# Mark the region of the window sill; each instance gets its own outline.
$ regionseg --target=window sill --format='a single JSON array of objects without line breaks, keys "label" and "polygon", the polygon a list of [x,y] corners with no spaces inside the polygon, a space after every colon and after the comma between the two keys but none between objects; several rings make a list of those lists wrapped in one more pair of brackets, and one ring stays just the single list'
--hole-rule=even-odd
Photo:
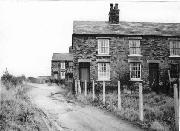
[{"label": "window sill", "polygon": [[180,56],[179,55],[175,55],[173,56],[169,56],[169,59],[174,60],[180,60]]},{"label": "window sill", "polygon": [[142,57],[142,55],[138,54],[132,54],[128,55],[128,57]]},{"label": "window sill", "polygon": [[171,55],[168,57],[173,58],[180,58],[180,55]]},{"label": "window sill", "polygon": [[139,78],[131,78],[130,81],[135,82],[142,82],[143,80]]},{"label": "window sill", "polygon": [[106,83],[106,81],[109,82],[112,80],[98,80],[96,81],[101,82],[105,81]]},{"label": "window sill", "polygon": [[95,56],[105,56],[110,57],[112,55],[106,54],[98,54]]}]

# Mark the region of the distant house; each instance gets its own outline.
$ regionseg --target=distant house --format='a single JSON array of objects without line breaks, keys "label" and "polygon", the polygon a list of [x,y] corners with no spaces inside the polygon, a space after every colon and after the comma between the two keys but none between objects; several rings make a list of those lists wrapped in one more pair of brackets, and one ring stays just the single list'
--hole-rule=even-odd
[{"label": "distant house", "polygon": [[180,57],[180,23],[161,23],[139,22],[131,22],[119,21],[119,13],[118,4],[110,4],[109,21],[74,21],[73,26],[72,43],[73,51],[74,73],[73,71],[74,79],[83,81],[87,80],[88,81],[94,80],[98,82],[99,81],[106,81],[110,83],[116,80],[124,80],[123,76],[124,77],[128,77],[127,82],[130,81],[135,82],[139,81],[143,81],[144,85],[150,86],[152,88],[157,88],[161,85],[165,85],[168,80],[168,70],[172,69],[171,70],[171,77],[179,77]]},{"label": "distant house", "polygon": [[50,76],[38,76],[38,79],[37,77],[38,82],[43,84],[44,83],[48,82],[50,78]]},{"label": "distant house", "polygon": [[73,77],[73,57],[71,53],[53,53],[51,64],[51,77],[56,81],[61,81],[59,80],[68,81],[72,81]]}]

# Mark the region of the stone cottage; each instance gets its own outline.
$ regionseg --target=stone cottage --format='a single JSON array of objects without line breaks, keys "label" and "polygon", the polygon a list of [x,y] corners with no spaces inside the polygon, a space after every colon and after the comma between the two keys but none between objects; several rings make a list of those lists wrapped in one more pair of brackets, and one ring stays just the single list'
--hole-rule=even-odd
[{"label": "stone cottage", "polygon": [[74,71],[73,74],[75,79],[83,81],[85,80],[89,81],[93,80],[98,81],[109,81],[112,85],[112,81],[121,80],[121,82],[138,81],[142,81],[144,85],[150,86],[152,88],[156,88],[160,85],[165,85],[168,78],[168,73],[170,70],[170,76],[174,78],[179,78],[180,58],[180,23],[162,23],[140,22],[131,22],[119,21],[119,13],[118,4],[110,4],[109,21],[73,21],[73,30],[72,39]]},{"label": "stone cottage", "polygon": [[53,53],[51,64],[51,76],[54,81],[72,81],[73,79],[73,57],[71,53]]}]

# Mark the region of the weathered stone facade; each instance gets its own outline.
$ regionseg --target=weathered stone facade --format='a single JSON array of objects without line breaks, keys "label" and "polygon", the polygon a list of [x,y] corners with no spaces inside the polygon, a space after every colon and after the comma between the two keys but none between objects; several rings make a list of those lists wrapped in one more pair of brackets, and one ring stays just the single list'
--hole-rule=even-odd
[{"label": "weathered stone facade", "polygon": [[[148,76],[149,78],[149,63],[158,63],[159,65],[159,83],[163,84],[164,75],[166,74],[167,76],[167,71],[169,70],[171,62],[172,63],[179,63],[179,61],[177,60],[172,60],[169,58],[170,54],[169,39],[171,37],[162,36],[118,36],[116,35],[108,37],[109,41],[109,56],[98,56],[98,46],[97,39],[103,37],[107,38],[107,35],[103,36],[104,35],[98,36],[100,35],[73,35],[73,52],[74,60],[73,58],[74,66],[74,79],[79,79],[79,64],[78,59],[86,59],[90,60],[90,80],[98,80],[98,70],[97,65],[99,61],[110,62],[110,80],[114,82],[114,81],[118,80],[120,71],[118,73],[119,68],[124,67],[126,67],[127,73],[129,73],[129,62],[127,61],[135,60],[140,61],[142,65],[141,76],[142,79],[144,84],[148,85],[149,81]],[[137,57],[129,57],[129,39],[134,38],[138,38],[140,37],[141,55],[143,56]]]},{"label": "weathered stone facade", "polygon": [[[72,81],[73,79],[73,59],[72,54],[64,53],[54,53],[52,58],[51,65],[51,73],[52,79],[56,80],[57,81],[61,80],[68,81]],[[65,74],[65,78],[61,78],[61,72],[64,72]],[[65,68],[62,69],[61,67],[61,63],[65,63]]]},{"label": "weathered stone facade", "polygon": [[[72,63],[72,61],[52,61],[51,75],[54,79],[54,75],[55,75],[57,71],[58,76],[58,79],[61,79],[60,74],[61,71],[65,71],[65,79],[68,79],[70,75],[70,78],[73,78],[73,73],[72,75],[73,71],[73,66],[70,65],[74,65]],[[61,69],[60,66],[60,64],[63,62],[65,62],[65,69]]]}]

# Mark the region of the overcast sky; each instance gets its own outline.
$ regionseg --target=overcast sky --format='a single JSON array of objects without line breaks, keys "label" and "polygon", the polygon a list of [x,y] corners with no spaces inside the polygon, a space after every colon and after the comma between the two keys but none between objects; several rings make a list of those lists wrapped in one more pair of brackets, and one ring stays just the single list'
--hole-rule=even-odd
[{"label": "overcast sky", "polygon": [[[11,74],[18,75],[24,74],[27,76],[33,76],[35,77],[45,75],[51,75],[51,61],[52,55],[55,51],[57,53],[68,52],[68,48],[72,42],[73,20],[87,20],[108,21],[109,5],[112,1],[88,1],[74,1],[36,1],[26,2],[29,0],[13,0],[8,1],[1,1],[0,4],[0,74],[1,76],[6,67]],[[174,2],[119,2],[120,14],[120,21],[128,21],[137,22],[135,21],[149,22],[180,23],[180,2]]]}]

